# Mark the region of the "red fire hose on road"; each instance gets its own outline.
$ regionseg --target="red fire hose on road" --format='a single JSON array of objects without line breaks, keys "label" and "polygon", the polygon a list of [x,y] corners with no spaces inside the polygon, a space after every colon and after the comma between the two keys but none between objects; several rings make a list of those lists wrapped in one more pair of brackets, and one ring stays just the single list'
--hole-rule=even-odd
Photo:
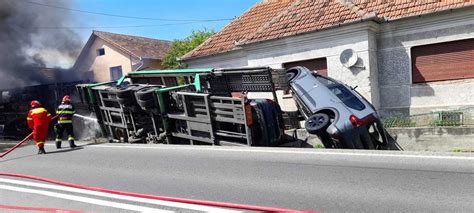
[{"label": "red fire hose on road", "polygon": [[[4,153],[3,152],[0,156],[0,158],[2,158],[20,146],[27,141],[33,136],[33,132],[32,132],[21,141],[18,143],[13,147]],[[57,119],[58,117],[59,116],[55,116],[50,120],[52,121]]]},{"label": "red fire hose on road", "polygon": [[281,208],[261,206],[241,204],[213,201],[209,201],[192,199],[171,197],[137,193],[114,190],[82,185],[54,180],[41,177],[27,175],[23,174],[9,173],[0,172],[0,176],[12,177],[17,178],[27,179],[59,185],[63,186],[70,187],[92,191],[107,193],[111,194],[127,196],[148,199],[167,201],[181,203],[193,204],[198,205],[219,207],[221,208],[238,209],[254,211],[265,212],[284,213],[282,212],[301,213],[319,213],[316,211],[311,211],[297,210]]},{"label": "red fire hose on road", "polygon": [[4,153],[0,155],[0,158],[2,158],[14,150],[18,147],[22,145],[22,144],[30,139],[33,135],[33,133],[31,133],[21,141],[18,143],[13,147]]}]

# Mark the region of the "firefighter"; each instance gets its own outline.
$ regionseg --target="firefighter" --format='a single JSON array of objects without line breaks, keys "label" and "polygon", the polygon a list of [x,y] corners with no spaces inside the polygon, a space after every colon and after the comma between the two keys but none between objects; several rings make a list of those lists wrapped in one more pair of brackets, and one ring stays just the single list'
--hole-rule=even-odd
[{"label": "firefighter", "polygon": [[48,131],[49,122],[50,122],[52,118],[50,113],[44,108],[41,105],[39,101],[35,100],[33,100],[30,104],[31,109],[28,114],[27,119],[27,121],[29,128],[33,130],[33,138],[35,142],[38,147],[38,154],[46,154],[44,147]]},{"label": "firefighter", "polygon": [[58,107],[56,113],[59,118],[58,117],[58,122],[55,126],[56,136],[56,148],[60,150],[61,147],[63,132],[66,131],[68,135],[68,138],[69,144],[71,148],[75,148],[76,146],[74,140],[75,140],[74,136],[72,119],[75,112],[74,106],[71,104],[71,100],[69,95],[65,95],[62,100],[62,102]]}]

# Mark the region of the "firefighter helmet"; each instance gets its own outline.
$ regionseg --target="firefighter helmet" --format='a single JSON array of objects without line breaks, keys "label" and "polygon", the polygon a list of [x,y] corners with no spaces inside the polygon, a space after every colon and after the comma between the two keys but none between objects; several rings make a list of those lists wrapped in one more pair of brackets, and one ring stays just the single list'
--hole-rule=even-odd
[{"label": "firefighter helmet", "polygon": [[41,106],[41,103],[39,101],[35,100],[33,100],[32,102],[31,100],[30,107],[32,108],[36,108]]},{"label": "firefighter helmet", "polygon": [[62,100],[62,102],[67,103],[68,103],[72,100],[71,99],[69,95],[65,95]]}]

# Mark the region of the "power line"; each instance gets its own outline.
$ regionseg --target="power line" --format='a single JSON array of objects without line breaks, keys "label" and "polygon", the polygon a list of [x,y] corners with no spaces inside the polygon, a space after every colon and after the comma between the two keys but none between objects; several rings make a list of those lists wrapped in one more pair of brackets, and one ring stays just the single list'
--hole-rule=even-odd
[{"label": "power line", "polygon": [[193,19],[167,19],[161,18],[143,17],[129,16],[112,14],[106,13],[89,11],[70,8],[63,7],[59,6],[44,4],[36,2],[28,1],[24,2],[27,3],[41,6],[53,8],[58,9],[84,13],[98,15],[113,17],[123,18],[134,19],[146,20],[165,21],[198,21],[202,22],[219,21],[225,21],[234,20],[229,18],[223,19]]},{"label": "power line", "polygon": [[184,25],[198,23],[203,23],[199,21],[195,21],[193,22],[173,23],[168,24],[164,24],[144,25],[140,25],[120,26],[49,26],[29,27],[23,27],[21,28],[28,29],[101,29],[120,28],[137,28],[152,27],[169,26]]}]

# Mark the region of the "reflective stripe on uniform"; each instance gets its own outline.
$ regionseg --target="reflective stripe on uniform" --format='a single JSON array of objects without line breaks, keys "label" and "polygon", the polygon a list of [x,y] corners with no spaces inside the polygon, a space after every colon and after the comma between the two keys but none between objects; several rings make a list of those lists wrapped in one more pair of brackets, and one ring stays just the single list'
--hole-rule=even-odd
[{"label": "reflective stripe on uniform", "polygon": [[40,141],[35,143],[37,144],[37,145],[46,143],[44,142]]},{"label": "reflective stripe on uniform", "polygon": [[58,114],[73,114],[76,112],[73,111],[63,110],[59,110],[55,113]]},{"label": "reflective stripe on uniform", "polygon": [[35,114],[39,114],[45,112],[46,112],[48,111],[44,108],[35,108],[37,109],[32,109],[31,111],[31,115]]},{"label": "reflective stripe on uniform", "polygon": [[59,120],[58,123],[63,124],[68,123],[72,123],[72,120]]},{"label": "reflective stripe on uniform", "polygon": [[29,118],[28,116],[27,120],[33,120],[33,118]]},{"label": "reflective stripe on uniform", "polygon": [[61,142],[62,140],[63,139],[57,138],[56,137],[56,142]]},{"label": "reflective stripe on uniform", "polygon": [[69,137],[68,140],[75,140],[75,138],[73,137]]}]

